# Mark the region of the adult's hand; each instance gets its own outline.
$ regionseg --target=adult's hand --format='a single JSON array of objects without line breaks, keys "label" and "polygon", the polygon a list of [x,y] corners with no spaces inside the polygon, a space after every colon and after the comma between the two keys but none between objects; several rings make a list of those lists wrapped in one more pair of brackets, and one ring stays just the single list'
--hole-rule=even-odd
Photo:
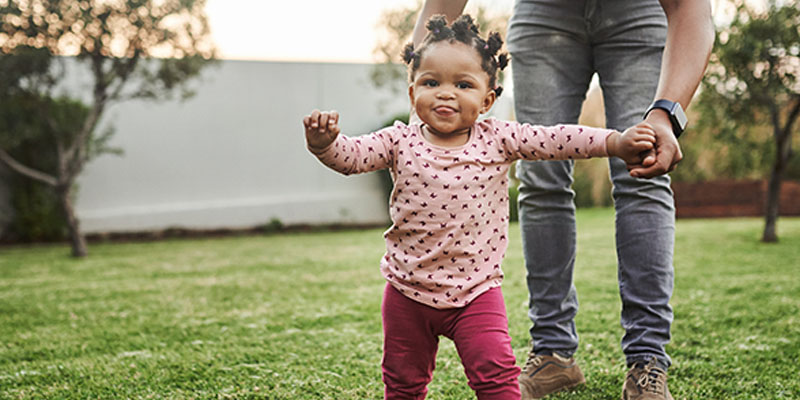
[{"label": "adult's hand", "polygon": [[665,112],[657,109],[650,112],[646,120],[653,128],[655,132],[656,140],[655,149],[650,152],[643,160],[641,164],[629,164],[627,166],[631,176],[639,178],[651,178],[665,174],[674,170],[683,157],[677,138],[675,138],[671,124]]}]

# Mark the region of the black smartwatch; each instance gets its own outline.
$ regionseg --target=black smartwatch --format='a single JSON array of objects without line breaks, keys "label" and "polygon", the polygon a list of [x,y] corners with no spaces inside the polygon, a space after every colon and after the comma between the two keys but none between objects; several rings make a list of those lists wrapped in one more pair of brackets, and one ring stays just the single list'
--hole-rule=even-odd
[{"label": "black smartwatch", "polygon": [[670,121],[673,129],[673,132],[676,138],[680,137],[684,130],[688,121],[688,120],[680,104],[680,103],[664,99],[659,99],[652,103],[644,114],[643,118],[644,120],[653,109],[661,109],[667,112]]}]

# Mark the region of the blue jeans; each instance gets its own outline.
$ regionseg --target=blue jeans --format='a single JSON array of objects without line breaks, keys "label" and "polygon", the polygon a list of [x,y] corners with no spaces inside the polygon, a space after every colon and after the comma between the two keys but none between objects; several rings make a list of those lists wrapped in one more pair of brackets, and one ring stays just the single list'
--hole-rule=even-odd
[{"label": "blue jeans", "polygon": [[[603,93],[608,127],[621,131],[641,121],[643,113],[655,94],[666,35],[666,18],[657,0],[637,1],[518,0],[510,23],[508,44],[512,57],[516,115],[519,121],[547,125],[577,122],[584,97],[593,74],[598,74]],[[630,177],[622,160],[613,157],[609,161],[616,215],[616,237],[619,291],[622,302],[621,324],[625,331],[621,344],[628,364],[654,357],[666,368],[672,363],[664,348],[670,339],[670,327],[673,315],[669,302],[673,288],[674,207],[669,177],[638,179]],[[530,300],[531,336],[535,352],[556,352],[569,357],[578,349],[578,339],[574,319],[578,309],[577,291],[573,283],[576,243],[574,193],[571,189],[573,165],[572,161],[524,162],[518,164],[517,175],[521,182],[519,200],[520,218]]]}]

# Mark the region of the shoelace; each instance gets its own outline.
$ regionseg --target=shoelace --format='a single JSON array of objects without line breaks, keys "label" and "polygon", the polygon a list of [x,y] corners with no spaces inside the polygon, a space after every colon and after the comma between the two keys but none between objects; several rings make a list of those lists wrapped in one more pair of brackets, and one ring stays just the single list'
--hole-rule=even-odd
[{"label": "shoelace", "polygon": [[541,365],[543,356],[541,355],[536,355],[532,353],[531,353],[523,369],[523,370],[527,371],[530,367],[537,367]]},{"label": "shoelace", "polygon": [[654,368],[652,362],[643,367],[644,370],[637,383],[644,391],[656,394],[663,395],[664,393],[664,381],[667,380],[661,377],[666,373],[659,368]]}]

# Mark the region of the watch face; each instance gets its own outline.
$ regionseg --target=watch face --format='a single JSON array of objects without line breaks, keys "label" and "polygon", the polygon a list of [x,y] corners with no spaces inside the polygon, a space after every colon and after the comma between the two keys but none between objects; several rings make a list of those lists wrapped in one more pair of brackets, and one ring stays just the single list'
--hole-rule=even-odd
[{"label": "watch face", "polygon": [[685,128],[687,124],[688,120],[682,108],[679,103],[676,102],[674,107],[673,108],[672,113],[675,117],[679,125],[681,130],[685,129]]}]

